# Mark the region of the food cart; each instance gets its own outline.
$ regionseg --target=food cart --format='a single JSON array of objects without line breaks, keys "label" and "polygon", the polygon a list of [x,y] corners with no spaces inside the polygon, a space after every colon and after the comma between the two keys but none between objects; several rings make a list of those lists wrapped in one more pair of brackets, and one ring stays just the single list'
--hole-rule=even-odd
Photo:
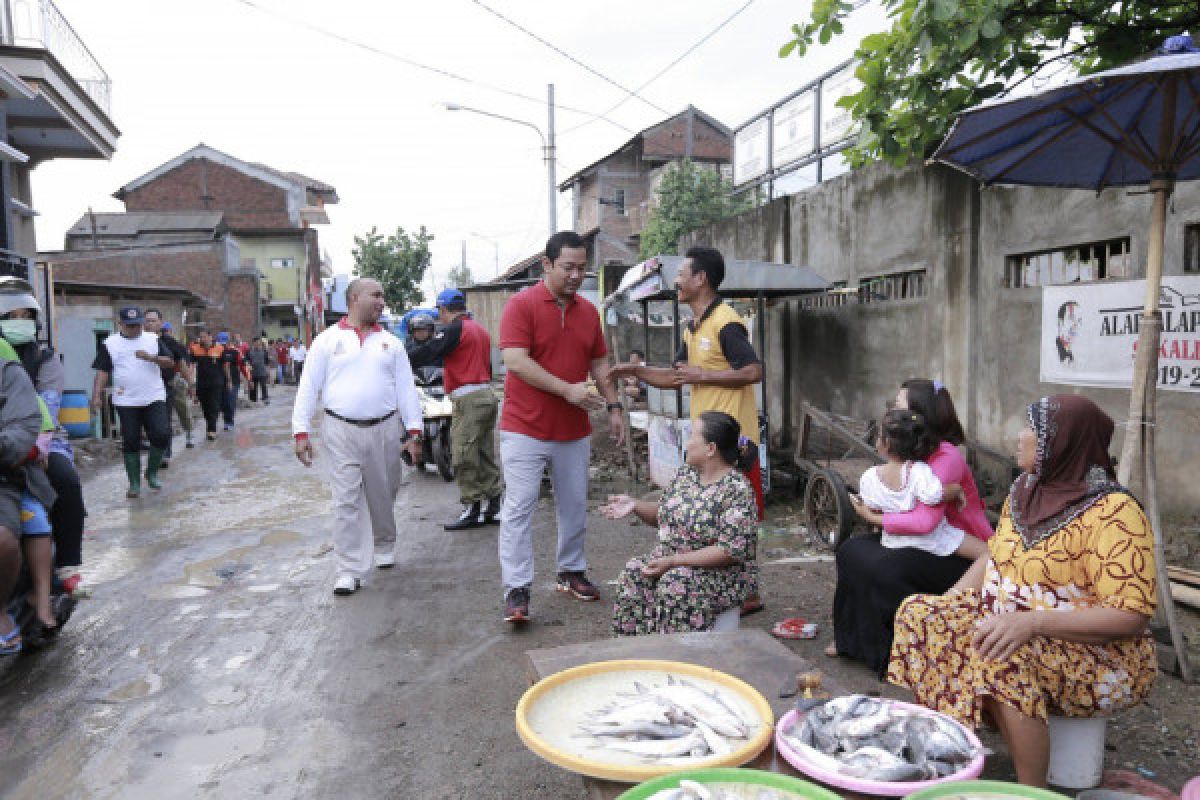
[{"label": "food cart", "polygon": [[[678,349],[681,339],[681,327],[691,315],[690,309],[679,304],[675,289],[675,279],[684,256],[658,256],[636,265],[627,271],[616,290],[603,301],[603,313],[610,330],[623,323],[641,324],[644,350],[649,358],[652,327],[671,328],[671,354]],[[767,300],[829,290],[831,284],[810,268],[769,262],[727,260],[725,278],[720,288],[720,295],[735,306],[746,320],[751,338],[764,364],[768,362],[766,327]],[[683,445],[689,435],[689,388],[662,390],[651,387],[647,392],[648,410],[644,420],[649,442],[649,475],[654,484],[664,487],[682,463]],[[760,458],[765,490],[770,480],[767,447],[770,432],[766,414],[767,384],[765,380],[755,387],[760,411]],[[621,361],[626,354],[613,353]]]}]

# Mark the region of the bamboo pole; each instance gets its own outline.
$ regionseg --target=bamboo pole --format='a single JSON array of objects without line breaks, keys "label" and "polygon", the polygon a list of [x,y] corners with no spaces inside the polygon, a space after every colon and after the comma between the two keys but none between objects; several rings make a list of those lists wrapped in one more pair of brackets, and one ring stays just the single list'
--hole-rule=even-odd
[{"label": "bamboo pole", "polygon": [[[1147,408],[1147,424],[1143,427],[1146,512],[1153,532],[1153,545],[1156,567],[1159,602],[1159,616],[1165,620],[1175,653],[1176,661],[1182,680],[1187,683],[1191,683],[1191,672],[1186,641],[1182,635],[1177,618],[1170,580],[1167,568],[1156,484],[1156,461],[1155,457],[1156,415],[1155,405],[1151,403]],[[1157,314],[1149,325],[1157,336],[1162,326],[1161,315]],[[1157,373],[1148,374],[1147,381],[1151,391],[1157,380]]]}]

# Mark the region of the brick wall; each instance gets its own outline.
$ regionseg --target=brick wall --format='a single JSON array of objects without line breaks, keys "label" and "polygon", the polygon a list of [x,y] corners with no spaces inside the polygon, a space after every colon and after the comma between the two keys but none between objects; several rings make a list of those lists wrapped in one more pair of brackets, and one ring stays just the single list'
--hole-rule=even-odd
[{"label": "brick wall", "polygon": [[287,191],[226,166],[204,159],[192,159],[140,187],[125,193],[123,200],[128,211],[170,211],[215,210],[225,211],[225,223],[232,230],[295,227],[288,214]]},{"label": "brick wall", "polygon": [[225,271],[226,249],[222,242],[129,250],[82,251],[46,254],[42,257],[53,265],[55,279],[138,286],[167,286],[187,289],[203,298],[207,305],[203,318],[214,328],[225,327],[246,337],[256,334],[259,309],[257,281],[253,276],[226,276]]}]

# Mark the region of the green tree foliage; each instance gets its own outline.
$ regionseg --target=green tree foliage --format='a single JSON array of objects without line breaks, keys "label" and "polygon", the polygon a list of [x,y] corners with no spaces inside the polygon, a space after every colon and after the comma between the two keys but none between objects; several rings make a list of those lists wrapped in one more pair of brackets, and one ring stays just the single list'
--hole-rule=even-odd
[{"label": "green tree foliage", "polygon": [[[1161,46],[1166,37],[1200,27],[1200,3],[1195,0],[893,0],[881,0],[893,21],[891,30],[864,37],[855,53],[862,90],[840,101],[862,125],[860,137],[848,155],[855,167],[871,159],[883,159],[898,165],[929,154],[944,136],[957,112],[1010,92],[1029,80],[1067,66],[1085,74],[1123,64]],[[779,56],[802,55],[816,41],[824,45],[844,31],[842,21],[854,8],[849,0],[815,0],[809,21],[791,26],[793,38],[782,46]]]},{"label": "green tree foliage", "polygon": [[474,285],[474,280],[470,268],[465,264],[461,264],[448,271],[446,278],[446,286],[460,289]]},{"label": "green tree foliage", "polygon": [[354,261],[353,275],[375,279],[382,285],[388,307],[397,314],[421,304],[423,297],[420,285],[431,262],[430,242],[435,238],[423,226],[413,235],[398,227],[393,235],[385,237],[374,227],[363,236],[355,236],[352,254]]},{"label": "green tree foliage", "polygon": [[696,165],[688,158],[667,167],[657,191],[657,204],[651,212],[640,238],[640,251],[643,258],[676,253],[680,236],[702,226],[710,224],[749,209],[753,202],[748,198],[733,198],[731,183],[723,179],[715,169]]}]

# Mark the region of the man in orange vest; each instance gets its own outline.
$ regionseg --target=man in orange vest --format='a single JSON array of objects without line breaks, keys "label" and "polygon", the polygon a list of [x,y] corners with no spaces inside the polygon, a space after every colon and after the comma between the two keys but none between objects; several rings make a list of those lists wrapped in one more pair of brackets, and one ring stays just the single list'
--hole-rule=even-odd
[{"label": "man in orange vest", "polygon": [[[763,378],[762,363],[749,340],[748,329],[739,314],[721,299],[717,291],[725,275],[725,262],[720,252],[713,248],[696,246],[686,252],[675,281],[679,302],[689,305],[694,315],[685,330],[672,367],[668,368],[620,363],[611,370],[614,377],[632,376],[652,386],[668,389],[691,385],[690,414],[693,424],[705,411],[723,411],[739,422],[742,436],[757,446],[760,440],[757,401],[754,388]],[[760,521],[764,512],[761,466],[757,460],[745,474],[754,490]],[[752,613],[763,606],[754,592],[744,607],[744,613]]]}]

